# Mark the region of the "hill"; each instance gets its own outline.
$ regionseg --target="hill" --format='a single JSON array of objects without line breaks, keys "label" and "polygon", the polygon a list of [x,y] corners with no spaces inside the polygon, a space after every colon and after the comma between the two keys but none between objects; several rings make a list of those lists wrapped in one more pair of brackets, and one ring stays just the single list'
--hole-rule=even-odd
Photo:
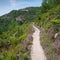
[{"label": "hill", "polygon": [[53,3],[52,1],[52,0],[49,1],[52,2],[52,5],[51,4],[51,2],[49,6],[48,4],[49,2],[47,4],[46,1],[42,3],[42,6],[38,7],[31,7],[19,10],[14,10],[9,13],[2,16],[0,16],[0,60],[16,60],[20,59],[22,60],[26,60],[30,59],[30,48],[28,47],[31,47],[32,38],[31,35],[33,33],[32,28],[32,22],[33,22],[40,28],[41,32],[41,43],[45,51],[45,53],[47,57],[48,60],[53,60],[51,59],[56,60],[60,60],[60,4],[53,4],[55,1]]}]

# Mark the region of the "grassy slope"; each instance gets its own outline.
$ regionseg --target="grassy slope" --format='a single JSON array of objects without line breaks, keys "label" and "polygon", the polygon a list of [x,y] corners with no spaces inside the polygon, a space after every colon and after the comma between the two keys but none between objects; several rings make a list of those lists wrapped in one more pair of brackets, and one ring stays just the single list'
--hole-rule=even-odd
[{"label": "grassy slope", "polygon": [[[47,60],[59,60],[60,59],[59,56],[60,56],[60,54],[57,54],[60,53],[59,48],[57,48],[54,46],[54,43],[56,40],[58,41],[60,39],[59,37],[60,37],[60,34],[59,37],[57,36],[58,38],[57,38],[56,39],[54,38],[55,33],[59,33],[60,32],[60,5],[59,5],[49,10],[49,11],[41,15],[39,14],[39,17],[36,19],[36,24],[41,27],[43,27],[41,28],[41,43],[45,51],[47,57]],[[56,49],[58,50],[58,53],[56,53],[57,52]],[[53,29],[51,30],[51,29]],[[52,31],[53,30],[53,32]],[[50,32],[49,31],[50,31]],[[52,32],[52,33],[51,32]],[[58,39],[59,38],[59,39]]]}]

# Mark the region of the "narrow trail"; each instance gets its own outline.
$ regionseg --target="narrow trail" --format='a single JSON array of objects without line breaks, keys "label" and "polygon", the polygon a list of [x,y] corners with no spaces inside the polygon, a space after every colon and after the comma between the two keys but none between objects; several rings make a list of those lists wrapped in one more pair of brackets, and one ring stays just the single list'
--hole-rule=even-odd
[{"label": "narrow trail", "polygon": [[31,50],[31,60],[46,60],[46,56],[45,55],[42,47],[40,43],[40,30],[36,27],[33,25],[33,27],[35,31],[32,36],[33,38],[33,44]]}]

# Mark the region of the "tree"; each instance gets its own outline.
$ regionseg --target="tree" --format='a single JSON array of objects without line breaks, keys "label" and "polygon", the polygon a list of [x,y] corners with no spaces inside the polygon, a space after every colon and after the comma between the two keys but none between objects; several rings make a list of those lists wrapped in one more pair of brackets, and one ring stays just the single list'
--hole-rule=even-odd
[{"label": "tree", "polygon": [[41,8],[41,12],[43,13],[48,11],[49,10],[49,6],[47,0],[43,0]]},{"label": "tree", "polygon": [[47,0],[48,3],[50,7],[53,7],[59,4],[60,4],[60,0]]},{"label": "tree", "polygon": [[59,3],[60,5],[60,0],[43,0],[41,8],[41,13],[45,13],[46,12],[51,8],[57,6]]}]

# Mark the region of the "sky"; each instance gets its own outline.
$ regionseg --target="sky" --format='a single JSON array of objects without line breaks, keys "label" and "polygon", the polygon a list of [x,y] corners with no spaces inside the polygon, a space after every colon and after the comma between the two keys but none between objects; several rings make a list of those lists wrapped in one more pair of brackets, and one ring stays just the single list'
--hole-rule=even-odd
[{"label": "sky", "polygon": [[0,16],[4,15],[4,14],[8,13],[12,10],[16,10],[28,7],[39,7],[41,5],[42,1],[43,0],[0,0]]}]

